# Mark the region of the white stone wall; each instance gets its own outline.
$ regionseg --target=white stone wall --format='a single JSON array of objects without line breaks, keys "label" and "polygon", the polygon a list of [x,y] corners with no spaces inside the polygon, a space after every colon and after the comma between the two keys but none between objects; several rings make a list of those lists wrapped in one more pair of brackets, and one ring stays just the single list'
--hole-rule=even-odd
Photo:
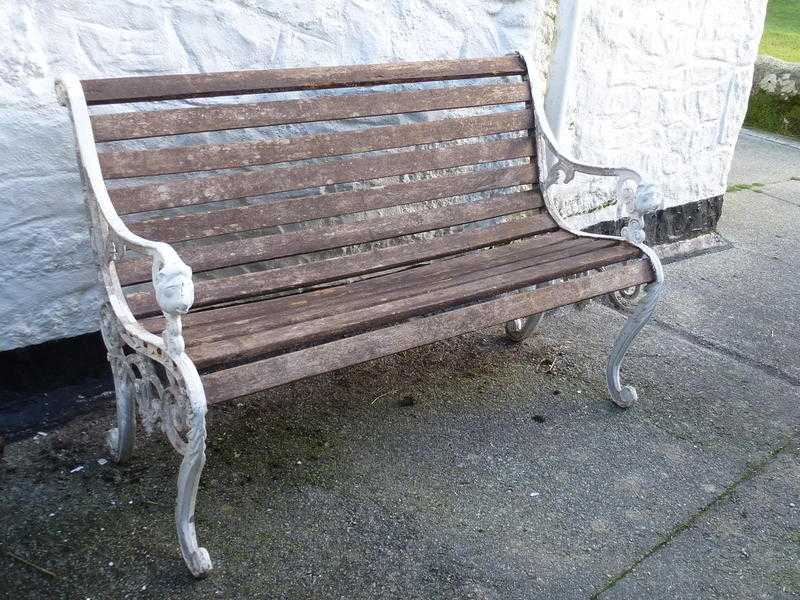
[{"label": "white stone wall", "polygon": [[[563,144],[582,160],[632,167],[640,172],[645,180],[656,185],[664,208],[724,194],[736,139],[744,119],[766,8],[766,0],[740,0],[733,2],[698,0],[611,0],[599,2],[583,1],[577,22],[576,43],[571,72],[574,93],[566,99],[565,117],[560,136]],[[566,212],[579,215],[575,220],[580,225],[616,218],[615,206],[598,211],[591,210],[604,203],[607,188],[595,182],[577,187],[578,193],[567,203]]]},{"label": "white stone wall", "polygon": [[548,4],[528,1],[436,0],[282,0],[278,2],[254,0],[4,0],[0,5],[0,226],[0,351],[96,330],[98,289],[92,262],[68,116],[55,100],[52,80],[63,71],[72,71],[82,77],[361,63],[414,59],[492,56],[520,48],[530,48],[541,64],[539,78],[543,82],[549,43],[554,34],[554,20],[543,16]]},{"label": "white stone wall", "polygon": [[[555,31],[556,0],[283,0],[277,3],[260,0],[6,0],[0,4],[0,294],[0,351],[96,330],[98,289],[92,264],[68,117],[54,99],[53,78],[65,70],[83,77],[375,62],[395,60],[486,56],[522,49],[534,53],[537,86],[544,87]],[[593,3],[579,30],[576,93],[568,107],[571,120],[566,141],[583,158],[626,163],[639,168],[664,190],[667,206],[723,193],[733,143],[741,121],[766,0],[743,0],[734,3],[699,0]],[[584,197],[571,204],[580,213]]]}]

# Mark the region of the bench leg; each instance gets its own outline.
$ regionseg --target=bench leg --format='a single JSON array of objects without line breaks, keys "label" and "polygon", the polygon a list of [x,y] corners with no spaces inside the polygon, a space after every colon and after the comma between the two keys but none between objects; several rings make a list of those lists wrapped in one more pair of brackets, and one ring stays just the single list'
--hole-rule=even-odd
[{"label": "bench leg", "polygon": [[196,498],[200,477],[205,464],[206,430],[205,418],[206,414],[206,403],[204,394],[194,395],[189,392],[190,420],[190,428],[186,436],[187,440],[184,445],[172,443],[178,451],[183,454],[177,482],[176,519],[177,533],[183,558],[192,575],[198,578],[206,577],[213,568],[209,554],[206,549],[198,545],[194,518]]},{"label": "bench leg", "polygon": [[109,307],[104,305],[101,310],[101,332],[107,351],[107,358],[111,366],[115,389],[117,416],[117,426],[109,430],[106,435],[106,440],[112,455],[113,460],[118,463],[123,463],[130,459],[135,444],[136,428],[135,410],[138,391],[137,378],[128,360],[125,349],[125,343],[110,313]]},{"label": "bench leg", "polygon": [[648,284],[644,289],[644,296],[634,309],[616,340],[609,357],[606,373],[608,389],[614,403],[621,407],[630,407],[635,403],[638,397],[635,387],[628,385],[622,386],[620,379],[620,369],[623,358],[633,340],[651,317],[657,303],[664,291],[664,282],[660,278],[656,282]]},{"label": "bench leg", "polygon": [[185,353],[173,358],[156,348],[129,335],[115,319],[108,305],[101,307],[101,329],[114,376],[117,401],[117,427],[109,431],[107,436],[115,461],[122,462],[130,457],[134,444],[137,407],[142,428],[149,434],[158,424],[173,447],[183,457],[177,479],[177,493],[175,513],[177,533],[182,556],[194,577],[206,577],[213,568],[208,552],[198,544],[194,518],[196,498],[200,477],[205,463],[207,403],[201,380],[193,364]]},{"label": "bench leg", "polygon": [[545,313],[539,313],[524,318],[516,319],[509,321],[505,324],[505,331],[508,338],[515,342],[520,342],[526,339],[532,335],[538,327]]}]

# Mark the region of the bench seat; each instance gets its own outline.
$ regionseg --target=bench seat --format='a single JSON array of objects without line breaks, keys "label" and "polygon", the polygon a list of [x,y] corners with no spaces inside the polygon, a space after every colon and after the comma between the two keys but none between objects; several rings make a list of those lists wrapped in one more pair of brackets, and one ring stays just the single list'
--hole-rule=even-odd
[{"label": "bench seat", "polygon": [[[336,282],[328,287],[190,313],[184,319],[184,334],[187,352],[201,371],[223,368],[267,355],[275,355],[398,323],[413,317],[425,316],[450,307],[493,298],[503,293],[641,257],[640,249],[617,241],[582,238],[559,231],[525,239],[517,243],[415,265],[409,268],[354,281]],[[141,321],[147,329],[160,334],[164,328],[164,317],[152,317]],[[586,299],[564,296],[564,304]],[[263,383],[269,384],[270,372],[266,370]],[[503,322],[515,316],[506,315]]]}]

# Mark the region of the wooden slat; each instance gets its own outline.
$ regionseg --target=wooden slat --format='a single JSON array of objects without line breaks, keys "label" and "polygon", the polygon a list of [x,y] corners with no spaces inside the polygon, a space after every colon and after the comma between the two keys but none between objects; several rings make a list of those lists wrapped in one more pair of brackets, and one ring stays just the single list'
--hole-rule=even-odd
[{"label": "wooden slat", "polygon": [[92,115],[91,119],[95,140],[101,142],[234,129],[324,121],[506,104],[530,101],[530,89],[526,82],[486,85],[469,85],[400,92],[380,92],[323,96],[291,100],[202,107],[170,109],[155,111]]},{"label": "wooden slat", "polygon": [[536,179],[536,167],[531,163],[498,169],[488,169],[358,190],[275,200],[261,204],[140,221],[128,224],[131,230],[145,238],[168,242],[174,242],[208,237],[379,209],[534,183]]},{"label": "wooden slat", "polygon": [[533,112],[529,109],[468,117],[451,118],[418,123],[366,128],[358,131],[322,134],[248,142],[186,146],[167,148],[102,152],[99,157],[104,178],[111,179],[229,169],[367,152],[526,130],[533,127]]},{"label": "wooden slat", "polygon": [[631,264],[612,267],[604,271],[556,285],[516,294],[450,311],[429,317],[319,345],[314,347],[203,375],[202,378],[209,404],[229,400],[306,377],[338,369],[478,330],[537,312],[541,312],[628,287],[652,281],[653,276],[648,261],[642,260]]},{"label": "wooden slat", "polygon": [[147,101],[231,95],[390,84],[516,75],[524,74],[523,63],[517,54],[494,58],[443,60],[361,65],[241,71],[201,74],[145,76],[85,80],[81,81],[88,104]]},{"label": "wooden slat", "polygon": [[190,349],[189,354],[199,368],[206,368],[223,363],[230,364],[284,349],[323,342],[337,336],[382,326],[438,310],[452,308],[454,304],[462,304],[484,300],[503,293],[568,275],[583,272],[618,262],[631,257],[631,246],[624,245],[605,249],[589,254],[548,263],[538,268],[522,269],[431,293],[384,303],[360,310],[334,314],[322,318],[264,331],[256,331],[243,335],[196,346]]},{"label": "wooden slat", "polygon": [[[347,284],[298,294],[190,314],[184,319],[184,330],[187,347],[239,336],[243,333],[271,330],[295,323],[321,318],[329,315],[360,310],[409,297],[439,293],[445,289],[581,255],[617,245],[615,241],[580,238],[553,240],[549,235],[440,261]],[[163,329],[163,319],[159,317],[141,322],[146,328],[159,332]],[[631,257],[639,252],[631,248]]]},{"label": "wooden slat", "polygon": [[344,159],[313,165],[296,166],[217,176],[195,177],[190,180],[111,189],[109,193],[115,207],[120,214],[125,214],[260,195],[340,183],[353,182],[447,168],[534,156],[534,148],[529,136],[495,141],[456,145],[451,147],[390,153],[384,155]]},{"label": "wooden slat", "polygon": [[[527,259],[535,254],[537,260],[545,261],[552,260],[554,253],[566,250],[576,254],[596,246],[596,240],[578,237],[562,231],[553,233],[526,239],[514,244],[508,244],[491,248],[475,253],[466,253],[447,259],[417,264],[414,268],[379,274],[373,277],[300,293],[290,296],[282,296],[191,313],[183,318],[184,330],[195,339],[205,336],[215,326],[226,328],[231,323],[242,324],[249,319],[269,320],[269,328],[273,328],[290,313],[303,319],[309,309],[333,312],[351,309],[337,303],[356,299],[360,302],[369,302],[377,294],[382,302],[392,299],[392,295],[410,287],[414,293],[452,284],[454,277],[463,282],[476,270],[484,274],[494,267],[506,268],[515,261]],[[159,316],[141,321],[142,325],[153,332],[160,332],[164,326],[163,318]]]},{"label": "wooden slat", "polygon": [[[511,221],[424,240],[332,258],[315,262],[195,282],[195,308],[232,300],[238,300],[258,295],[325,283],[444,257],[551,231],[557,227],[547,215],[537,215],[537,217]],[[153,290],[130,293],[127,298],[131,310],[139,317],[160,313]],[[559,230],[551,235],[558,239],[566,239],[572,235]]]},{"label": "wooden slat", "polygon": [[[374,218],[339,225],[335,228],[316,227],[289,233],[263,236],[217,243],[183,250],[179,253],[184,260],[196,273],[231,266],[313,252],[444,228],[534,209],[541,206],[541,195],[530,190],[509,194],[505,194],[476,202],[468,202],[395,216]],[[117,263],[117,271],[123,286],[146,281],[150,278],[150,260],[138,259]]]}]

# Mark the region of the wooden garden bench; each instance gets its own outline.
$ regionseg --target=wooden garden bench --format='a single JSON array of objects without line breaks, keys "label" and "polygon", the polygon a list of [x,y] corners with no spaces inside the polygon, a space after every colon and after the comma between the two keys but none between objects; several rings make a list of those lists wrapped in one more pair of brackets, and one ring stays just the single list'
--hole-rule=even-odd
[{"label": "wooden garden bench", "polygon": [[[653,196],[634,171],[581,165],[557,151],[538,100],[531,92],[522,56],[515,54],[493,58],[83,80],[67,75],[56,84],[60,101],[70,108],[91,224],[92,242],[106,294],[101,310],[101,328],[116,383],[118,424],[108,435],[116,460],[126,460],[134,447],[135,405],[146,430],[158,423],[183,457],[178,482],[176,518],[182,554],[194,576],[210,572],[209,554],[196,543],[194,501],[205,456],[205,416],[207,405],[504,322],[513,340],[526,337],[546,310],[647,283],[647,293],[626,324],[611,353],[607,376],[611,399],[624,407],[636,400],[634,389],[620,386],[619,366],[627,347],[649,317],[662,288],[663,275],[657,256],[643,244],[643,212],[652,208]],[[572,231],[557,212],[556,184],[570,180],[576,172],[617,177],[622,210],[631,218],[620,239]]]}]

